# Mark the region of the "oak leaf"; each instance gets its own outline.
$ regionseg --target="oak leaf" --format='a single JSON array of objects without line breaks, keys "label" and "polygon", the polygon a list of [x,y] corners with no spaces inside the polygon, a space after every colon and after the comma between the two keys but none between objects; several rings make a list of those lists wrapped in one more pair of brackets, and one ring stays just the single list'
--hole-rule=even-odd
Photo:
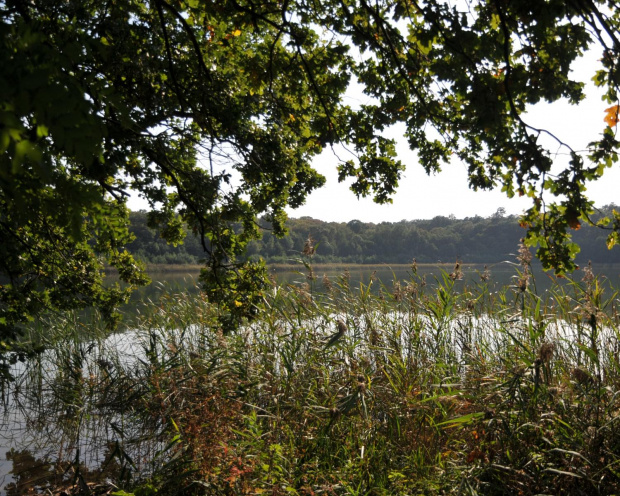
[{"label": "oak leaf", "polygon": [[610,127],[613,127],[617,125],[619,121],[619,115],[620,105],[615,105],[605,109],[606,115],[604,119],[605,123]]}]

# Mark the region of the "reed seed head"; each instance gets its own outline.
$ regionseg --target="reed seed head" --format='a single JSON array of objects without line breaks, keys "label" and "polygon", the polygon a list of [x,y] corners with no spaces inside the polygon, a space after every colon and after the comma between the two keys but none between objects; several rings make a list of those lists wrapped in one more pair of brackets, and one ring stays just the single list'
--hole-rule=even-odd
[{"label": "reed seed head", "polygon": [[302,253],[303,255],[311,257],[315,254],[316,250],[315,240],[309,235],[306,241],[305,242],[304,247]]},{"label": "reed seed head", "polygon": [[591,284],[595,279],[595,277],[592,269],[592,265],[591,261],[589,261],[587,266],[583,268],[583,270],[584,274],[582,278],[582,281],[588,284]]},{"label": "reed seed head", "polygon": [[450,273],[449,276],[453,281],[463,279],[463,274],[460,263],[457,260],[454,267],[453,272]]},{"label": "reed seed head", "polygon": [[337,322],[337,330],[339,334],[343,334],[347,331],[347,327],[345,323],[342,319],[338,319]]},{"label": "reed seed head", "polygon": [[521,238],[518,250],[517,259],[522,267],[529,267],[531,263],[532,259],[532,255],[530,251],[529,247],[526,246],[524,242],[524,238]]},{"label": "reed seed head", "polygon": [[517,285],[518,290],[523,293],[526,291],[529,285],[530,277],[529,271],[526,269],[522,274],[518,280]]},{"label": "reed seed head", "polygon": [[592,376],[585,370],[579,367],[575,367],[572,371],[572,375],[576,382],[582,385],[589,385],[594,382]]},{"label": "reed seed head", "polygon": [[323,285],[328,292],[330,292],[333,290],[333,286],[332,283],[329,278],[326,274],[324,274],[322,280]]},{"label": "reed seed head", "polygon": [[402,290],[400,281],[395,281],[393,287],[393,296],[396,302],[397,301],[401,301],[403,296],[403,292]]},{"label": "reed seed head", "polygon": [[545,342],[540,346],[538,356],[542,363],[549,363],[553,356],[556,347],[555,343],[551,342]]}]

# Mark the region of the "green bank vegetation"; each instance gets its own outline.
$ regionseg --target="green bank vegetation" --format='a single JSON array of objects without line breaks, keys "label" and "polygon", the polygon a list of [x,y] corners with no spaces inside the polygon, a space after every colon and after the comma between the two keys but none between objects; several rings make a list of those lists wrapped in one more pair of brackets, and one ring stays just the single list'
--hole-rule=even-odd
[{"label": "green bank vegetation", "polygon": [[465,286],[458,266],[440,275],[433,290],[412,265],[410,278],[386,287],[373,279],[352,288],[346,272],[334,279],[315,279],[310,271],[305,285],[268,288],[259,309],[261,317],[234,334],[224,334],[218,326],[218,309],[198,294],[165,294],[159,302],[145,304],[140,324],[128,334],[85,341],[81,334],[96,335],[98,320],[91,325],[55,318],[41,323],[39,339],[54,339],[54,347],[13,382],[4,385],[6,396],[22,394],[19,404],[33,429],[61,435],[62,461],[15,449],[10,454],[15,466],[33,464],[46,470],[16,472],[8,491],[11,495],[32,488],[100,493],[237,495],[284,494],[312,495],[509,494],[617,494],[620,490],[620,364],[619,360],[620,304],[618,293],[601,285],[587,266],[580,279],[537,295],[529,269],[529,252],[522,247],[513,286],[491,292],[492,274],[481,273],[479,282]]}]

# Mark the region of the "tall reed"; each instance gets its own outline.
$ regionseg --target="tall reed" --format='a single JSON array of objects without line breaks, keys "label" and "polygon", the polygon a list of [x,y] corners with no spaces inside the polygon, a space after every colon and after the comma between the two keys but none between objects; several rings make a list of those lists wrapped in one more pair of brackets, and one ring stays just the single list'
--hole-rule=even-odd
[{"label": "tall reed", "polygon": [[556,284],[551,291],[538,295],[525,259],[521,261],[513,287],[497,288],[487,270],[477,283],[464,283],[456,268],[430,282],[419,276],[413,264],[409,280],[389,283],[370,279],[353,287],[346,272],[336,279],[317,277],[307,266],[303,283],[285,287],[275,284],[266,292],[256,320],[229,336],[217,327],[217,311],[199,295],[165,294],[160,301],[145,305],[139,325],[121,337],[74,341],[52,356],[54,373],[37,379],[47,406],[74,436],[66,457],[87,486],[102,487],[101,468],[87,462],[82,445],[74,440],[94,417],[100,418],[102,445],[109,449],[96,461],[115,468],[106,474],[118,488],[140,494],[376,494],[617,494],[620,490],[619,366],[618,359],[618,294],[586,270],[584,278]]}]

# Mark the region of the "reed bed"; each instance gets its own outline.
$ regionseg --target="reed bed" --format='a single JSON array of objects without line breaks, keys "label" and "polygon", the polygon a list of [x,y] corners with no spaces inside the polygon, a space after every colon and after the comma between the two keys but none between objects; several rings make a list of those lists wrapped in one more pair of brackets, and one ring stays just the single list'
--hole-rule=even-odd
[{"label": "reed bed", "polygon": [[98,334],[96,320],[88,326],[56,318],[39,329],[53,345],[36,363],[28,363],[3,390],[8,410],[28,416],[27,426],[44,433],[48,447],[28,453],[15,448],[10,456],[27,455],[48,469],[39,475],[14,473],[7,492],[30,491],[155,494],[259,495],[562,494],[620,494],[620,386],[618,293],[602,284],[587,268],[582,279],[554,286],[551,291],[538,295],[525,258],[520,260],[513,287],[494,288],[491,275],[481,272],[479,284],[462,286],[458,266],[433,281],[423,280],[412,266],[410,279],[386,285],[372,279],[353,288],[346,273],[335,279],[317,278],[310,269],[303,284],[270,287],[255,320],[235,334],[226,335],[218,328],[218,312],[198,294],[166,293],[159,302],[145,302],[139,325],[121,335]]}]

